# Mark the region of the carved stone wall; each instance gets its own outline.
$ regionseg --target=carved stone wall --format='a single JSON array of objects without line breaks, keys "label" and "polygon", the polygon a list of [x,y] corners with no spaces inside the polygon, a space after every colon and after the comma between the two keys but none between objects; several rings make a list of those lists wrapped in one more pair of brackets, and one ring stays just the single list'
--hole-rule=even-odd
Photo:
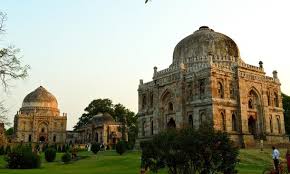
[{"label": "carved stone wall", "polygon": [[[159,71],[154,66],[154,73],[152,81],[145,83],[141,79],[138,89],[138,126],[139,130],[137,144],[141,141],[152,138],[153,135],[170,127],[180,128],[191,126],[198,128],[201,123],[205,121],[213,123],[215,129],[228,132],[236,143],[241,146],[249,147],[255,145],[260,139],[264,140],[265,144],[278,144],[287,142],[285,134],[284,119],[280,86],[281,85],[277,75],[277,71],[273,71],[273,77],[266,76],[263,67],[263,63],[259,61],[259,66],[250,65],[243,62],[241,58],[230,55],[225,55],[221,56],[218,49],[211,52],[212,47],[221,48],[220,45],[214,45],[230,38],[227,37],[222,41],[219,40],[225,36],[203,27],[180,42],[175,50],[173,63],[166,69]],[[238,55],[239,52],[237,47],[231,47],[232,51]],[[202,41],[188,42],[197,38]],[[195,53],[200,55],[192,56]],[[193,43],[202,45],[192,45]],[[232,39],[228,42],[232,43]],[[204,55],[208,51],[208,55]]]}]

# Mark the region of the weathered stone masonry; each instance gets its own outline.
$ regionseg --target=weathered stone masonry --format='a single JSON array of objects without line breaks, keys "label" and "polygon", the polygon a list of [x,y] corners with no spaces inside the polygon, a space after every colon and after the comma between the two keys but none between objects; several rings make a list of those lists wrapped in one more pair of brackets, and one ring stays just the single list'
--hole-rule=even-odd
[{"label": "weathered stone masonry", "polygon": [[138,91],[138,120],[139,130],[137,144],[141,141],[151,138],[155,134],[170,127],[182,128],[189,126],[198,127],[203,121],[211,121],[214,125],[215,129],[225,131],[229,133],[231,137],[238,145],[247,147],[255,145],[260,139],[264,139],[265,143],[272,144],[285,143],[286,141],[280,83],[278,78],[277,71],[273,71],[273,77],[266,76],[262,61],[259,62],[259,66],[255,66],[247,64],[241,59],[238,47],[232,39],[225,35],[214,31],[207,27],[203,26],[192,34],[180,41],[175,48],[173,55],[173,63],[166,69],[159,71],[154,66],[153,80],[147,83],[140,80]]}]

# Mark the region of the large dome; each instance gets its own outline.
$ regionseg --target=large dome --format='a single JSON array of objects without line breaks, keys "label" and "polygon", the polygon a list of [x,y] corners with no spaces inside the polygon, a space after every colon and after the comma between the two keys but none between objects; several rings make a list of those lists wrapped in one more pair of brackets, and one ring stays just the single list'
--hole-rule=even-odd
[{"label": "large dome", "polygon": [[22,109],[29,108],[29,109],[46,108],[54,109],[58,110],[58,104],[56,99],[51,93],[47,91],[44,87],[40,86],[35,90],[27,95],[24,99],[22,105]]},{"label": "large dome", "polygon": [[186,63],[185,59],[190,58],[194,58],[197,60],[201,60],[198,58],[203,58],[209,56],[209,55],[213,56],[214,60],[212,61],[218,60],[222,60],[226,57],[230,57],[231,61],[237,61],[240,56],[238,47],[236,43],[229,37],[221,33],[216,32],[208,27],[206,26],[202,26],[196,31],[179,42],[176,46],[174,50],[173,57],[173,64]]}]

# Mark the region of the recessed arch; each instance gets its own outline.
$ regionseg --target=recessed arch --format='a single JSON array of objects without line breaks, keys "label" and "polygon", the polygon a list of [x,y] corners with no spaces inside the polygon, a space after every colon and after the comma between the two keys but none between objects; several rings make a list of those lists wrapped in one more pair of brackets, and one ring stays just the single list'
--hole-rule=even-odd
[{"label": "recessed arch", "polygon": [[175,129],[176,128],[176,124],[174,119],[172,118],[170,118],[167,124],[167,128],[170,129]]},{"label": "recessed arch", "polygon": [[217,85],[217,89],[218,97],[220,98],[224,98],[224,87],[222,82],[220,81],[218,81]]}]

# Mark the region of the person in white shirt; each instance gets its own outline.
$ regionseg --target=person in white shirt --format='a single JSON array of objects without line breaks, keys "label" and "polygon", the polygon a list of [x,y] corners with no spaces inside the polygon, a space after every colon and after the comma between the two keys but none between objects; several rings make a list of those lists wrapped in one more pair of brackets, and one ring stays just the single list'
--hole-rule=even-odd
[{"label": "person in white shirt", "polygon": [[279,162],[280,153],[279,153],[278,149],[277,149],[273,146],[272,145],[273,153],[272,151],[272,156],[275,168],[277,174],[279,174],[278,166]]}]

